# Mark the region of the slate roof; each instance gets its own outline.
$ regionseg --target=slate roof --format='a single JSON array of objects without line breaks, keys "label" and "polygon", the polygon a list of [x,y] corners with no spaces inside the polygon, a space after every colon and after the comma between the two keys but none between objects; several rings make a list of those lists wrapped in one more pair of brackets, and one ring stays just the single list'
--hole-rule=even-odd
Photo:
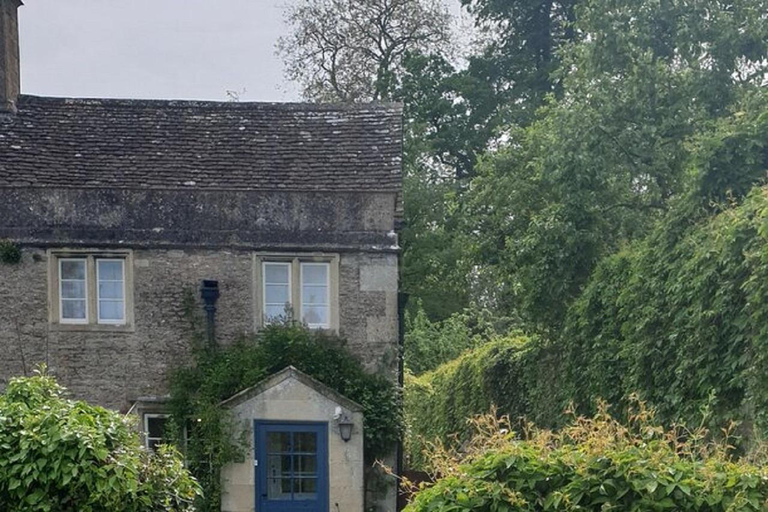
[{"label": "slate roof", "polygon": [[374,191],[399,193],[401,185],[402,147],[402,106],[391,103],[344,105],[257,103],[49,98],[24,95],[19,98],[17,115],[0,118],[0,187],[131,188],[187,188],[229,190]]}]

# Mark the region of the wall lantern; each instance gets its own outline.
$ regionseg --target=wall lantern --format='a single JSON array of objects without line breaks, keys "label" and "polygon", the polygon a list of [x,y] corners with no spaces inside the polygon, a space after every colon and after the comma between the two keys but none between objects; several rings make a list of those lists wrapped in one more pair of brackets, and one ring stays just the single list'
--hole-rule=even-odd
[{"label": "wall lantern", "polygon": [[337,422],[341,439],[345,442],[348,442],[351,438],[354,424],[347,414],[342,412],[341,408],[337,406],[336,411],[334,416]]},{"label": "wall lantern", "polygon": [[340,419],[338,424],[340,432],[340,436],[344,442],[348,442],[352,436],[352,430],[354,425],[352,421],[345,416]]}]

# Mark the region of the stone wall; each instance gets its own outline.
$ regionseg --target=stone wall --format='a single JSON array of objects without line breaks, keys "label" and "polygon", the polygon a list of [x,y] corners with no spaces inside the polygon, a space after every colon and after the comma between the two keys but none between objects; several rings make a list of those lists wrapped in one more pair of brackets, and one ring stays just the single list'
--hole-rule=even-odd
[{"label": "stone wall", "polygon": [[[22,262],[16,265],[0,265],[0,388],[11,378],[31,371],[37,363],[45,362],[62,384],[70,389],[75,397],[123,411],[138,397],[166,393],[169,374],[172,369],[189,361],[190,323],[184,311],[184,297],[191,293],[197,298],[201,279],[217,279],[221,290],[217,315],[217,336],[220,343],[226,344],[240,335],[253,332],[253,250],[151,249],[133,249],[134,293],[134,328],[132,332],[60,331],[49,323],[48,288],[48,252],[41,247],[24,246]],[[373,371],[393,371],[396,367],[397,332],[397,255],[392,253],[343,252],[340,256],[339,286],[340,334],[348,340],[350,349]]]}]

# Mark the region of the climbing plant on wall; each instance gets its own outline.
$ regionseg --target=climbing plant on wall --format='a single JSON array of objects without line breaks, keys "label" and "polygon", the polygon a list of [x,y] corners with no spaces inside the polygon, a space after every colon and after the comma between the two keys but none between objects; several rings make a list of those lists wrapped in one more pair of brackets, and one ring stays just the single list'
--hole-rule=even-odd
[{"label": "climbing plant on wall", "polygon": [[364,437],[366,457],[370,463],[391,453],[401,434],[402,417],[399,391],[391,376],[368,373],[359,361],[344,348],[344,340],[336,336],[293,325],[273,325],[264,329],[256,336],[243,338],[226,347],[214,347],[195,342],[194,364],[175,372],[171,384],[172,429],[181,444],[185,426],[187,430],[186,454],[190,469],[203,486],[205,497],[200,506],[201,510],[219,511],[221,494],[220,470],[227,463],[243,456],[242,432],[238,432],[234,422],[219,405],[221,401],[289,366],[293,366],[361,405],[364,413]]}]

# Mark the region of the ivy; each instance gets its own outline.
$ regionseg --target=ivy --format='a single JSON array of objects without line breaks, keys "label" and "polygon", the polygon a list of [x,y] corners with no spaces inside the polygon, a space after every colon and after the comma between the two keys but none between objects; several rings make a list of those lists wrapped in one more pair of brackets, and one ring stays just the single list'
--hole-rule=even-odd
[{"label": "ivy", "polygon": [[579,299],[569,309],[563,334],[551,341],[511,337],[497,340],[419,377],[409,377],[406,386],[407,441],[412,464],[423,467],[423,440],[446,439],[456,432],[463,441],[468,429],[464,419],[485,411],[495,403],[501,413],[517,418],[524,416],[542,426],[557,427],[564,423],[563,411],[572,402],[579,414],[592,415],[599,400],[605,400],[617,410],[625,408],[629,396],[637,394],[658,410],[659,420],[667,425],[705,421],[713,433],[733,420],[739,423],[739,448],[747,452],[768,433],[768,236],[768,188],[757,187],[740,203],[703,207],[680,203],[646,240],[628,246],[600,263]]},{"label": "ivy", "polygon": [[22,255],[19,245],[9,240],[2,239],[0,242],[0,262],[11,265],[12,264],[18,264],[21,260]]},{"label": "ivy", "polygon": [[345,342],[339,337],[293,325],[272,325],[253,337],[243,338],[226,347],[212,347],[197,343],[194,351],[195,361],[190,366],[177,370],[171,380],[172,429],[180,442],[185,426],[187,431],[186,453],[190,469],[203,486],[205,498],[199,505],[201,510],[220,510],[221,490],[220,472],[223,466],[242,457],[244,452],[244,432],[238,432],[234,420],[218,405],[224,400],[288,366],[293,366],[361,405],[363,409],[365,453],[369,463],[390,454],[401,433],[402,418],[400,393],[391,376],[370,374],[356,358],[345,349]]}]

